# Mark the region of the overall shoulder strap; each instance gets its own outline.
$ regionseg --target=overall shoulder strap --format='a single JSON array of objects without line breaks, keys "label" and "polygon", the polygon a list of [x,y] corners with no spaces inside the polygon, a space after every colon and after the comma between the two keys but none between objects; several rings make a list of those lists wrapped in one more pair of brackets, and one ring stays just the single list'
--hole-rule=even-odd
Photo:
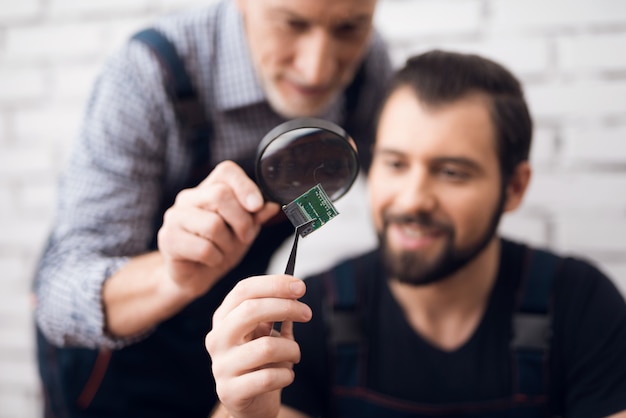
[{"label": "overall shoulder strap", "polygon": [[359,134],[364,129],[363,120],[363,111],[359,112],[359,105],[366,80],[366,64],[364,61],[356,72],[351,82],[345,89],[343,93],[344,97],[344,106],[343,110],[344,114],[343,127],[356,143],[359,154],[359,162],[361,169],[366,171],[369,167],[371,163],[371,152],[369,148],[372,144],[366,143],[367,139]]},{"label": "overall shoulder strap", "polygon": [[169,83],[170,91],[178,101],[195,96],[195,92],[190,78],[182,61],[177,52],[175,47],[164,34],[153,28],[147,28],[133,35],[132,39],[139,40],[149,47],[159,61],[169,78]]},{"label": "overall shoulder strap", "polygon": [[191,78],[173,43],[161,32],[153,28],[148,28],[137,33],[131,38],[141,42],[147,46],[158,60],[165,74],[165,87],[175,110],[181,132],[184,136],[184,140],[190,147],[192,158],[192,166],[185,187],[195,186],[207,175],[207,166],[210,162],[209,138],[211,133],[211,124],[206,115],[205,109],[200,100]]},{"label": "overall shoulder strap", "polygon": [[361,91],[362,87],[365,82],[366,78],[366,71],[365,62],[360,65],[352,81],[345,90],[345,112],[348,117],[355,111],[358,105]]},{"label": "overall shoulder strap", "polygon": [[541,396],[546,396],[548,375],[547,359],[552,331],[552,319],[550,309],[553,283],[558,272],[561,259],[553,254],[543,250],[528,248],[526,253],[525,268],[518,292],[518,307],[513,317],[513,338],[511,344],[512,353],[514,361],[514,392],[516,397]]},{"label": "overall shoulder strap", "polygon": [[332,388],[343,387],[357,387],[363,385],[367,375],[367,347],[365,335],[365,300],[367,296],[365,290],[367,286],[364,282],[365,276],[372,273],[367,258],[359,258],[341,264],[325,274],[323,279],[325,288],[325,317],[328,334],[328,350],[330,362],[330,384]]},{"label": "overall shoulder strap", "polygon": [[355,266],[351,263],[343,263],[332,270],[325,275],[325,284],[329,310],[327,313],[329,334],[331,344],[335,346],[340,345],[360,343],[362,337],[358,306],[359,297],[357,288]]}]

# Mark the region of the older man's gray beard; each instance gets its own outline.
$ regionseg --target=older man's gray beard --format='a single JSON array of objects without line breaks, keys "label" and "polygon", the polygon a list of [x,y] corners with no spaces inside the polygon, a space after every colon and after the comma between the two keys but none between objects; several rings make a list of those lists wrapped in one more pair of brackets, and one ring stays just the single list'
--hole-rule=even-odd
[{"label": "older man's gray beard", "polygon": [[305,117],[314,117],[329,118],[328,112],[332,111],[333,106],[340,98],[347,85],[339,87],[323,101],[313,106],[309,104],[302,105],[285,99],[280,90],[274,85],[264,80],[260,80],[265,94],[266,99],[270,106],[277,114],[286,119],[300,118]]},{"label": "older man's gray beard", "polygon": [[[476,241],[466,248],[455,248],[454,244],[455,238],[454,226],[433,220],[431,215],[420,213],[412,215],[399,215],[385,214],[383,218],[383,228],[378,234],[385,266],[388,278],[416,286],[426,285],[446,279],[465,266],[482,252],[488,245],[496,233],[503,210],[504,201],[501,199],[487,229]],[[433,230],[445,235],[445,246],[438,258],[429,262],[417,252],[395,251],[389,245],[386,238],[388,227],[394,223],[400,226],[409,223]]]}]

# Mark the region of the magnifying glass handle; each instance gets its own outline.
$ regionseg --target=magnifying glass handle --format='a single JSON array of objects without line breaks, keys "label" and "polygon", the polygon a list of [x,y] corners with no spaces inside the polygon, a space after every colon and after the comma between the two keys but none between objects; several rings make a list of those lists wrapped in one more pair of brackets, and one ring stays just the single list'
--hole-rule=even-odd
[{"label": "magnifying glass handle", "polygon": [[[300,235],[301,230],[307,227],[316,220],[310,220],[296,227],[294,240],[287,264],[284,274],[293,275],[295,268],[295,261],[296,257],[298,240]],[[280,332],[280,323],[273,323],[271,329],[275,329]]]}]

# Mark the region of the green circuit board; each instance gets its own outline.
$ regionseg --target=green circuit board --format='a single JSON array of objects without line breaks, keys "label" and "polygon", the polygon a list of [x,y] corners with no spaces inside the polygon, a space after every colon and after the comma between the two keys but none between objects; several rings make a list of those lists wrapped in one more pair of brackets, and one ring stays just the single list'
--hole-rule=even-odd
[{"label": "green circuit board", "polygon": [[310,225],[300,230],[300,236],[304,237],[318,229],[339,214],[332,202],[320,184],[317,184],[290,203],[283,206],[283,210],[295,228],[310,221],[314,221]]}]

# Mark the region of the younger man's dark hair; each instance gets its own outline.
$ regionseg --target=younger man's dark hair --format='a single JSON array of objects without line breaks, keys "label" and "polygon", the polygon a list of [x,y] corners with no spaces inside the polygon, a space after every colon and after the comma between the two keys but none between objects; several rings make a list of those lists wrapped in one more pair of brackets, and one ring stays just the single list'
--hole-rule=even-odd
[{"label": "younger man's dark hair", "polygon": [[409,58],[404,67],[396,73],[391,83],[387,98],[398,88],[407,86],[413,89],[418,99],[427,106],[435,107],[451,103],[473,93],[480,93],[486,95],[491,104],[491,114],[496,134],[496,147],[499,157],[504,183],[510,178],[519,163],[529,159],[532,134],[532,122],[520,82],[512,73],[498,63],[477,55],[456,53],[438,50],[434,50]]}]

